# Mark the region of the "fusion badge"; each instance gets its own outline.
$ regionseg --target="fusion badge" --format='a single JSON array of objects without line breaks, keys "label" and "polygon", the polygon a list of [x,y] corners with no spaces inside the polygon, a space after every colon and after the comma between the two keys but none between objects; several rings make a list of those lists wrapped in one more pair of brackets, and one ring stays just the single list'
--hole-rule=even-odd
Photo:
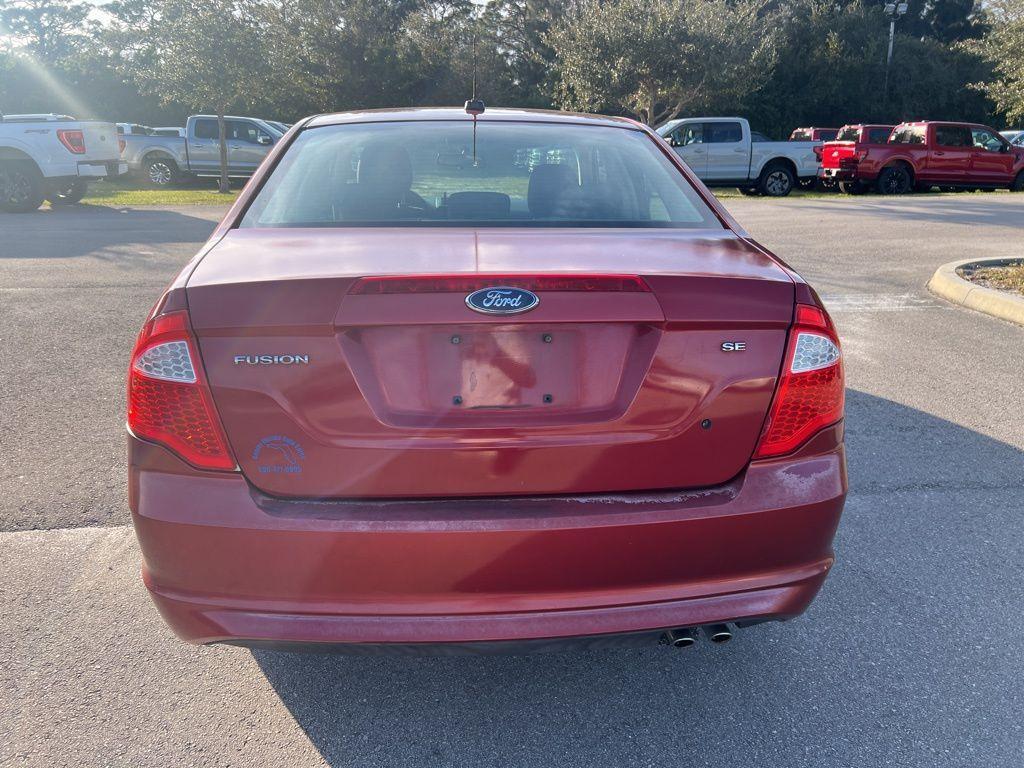
[{"label": "fusion badge", "polygon": [[238,355],[234,356],[234,365],[246,364],[251,365],[305,365],[309,364],[309,355],[296,355],[286,354],[284,355]]},{"label": "fusion badge", "polygon": [[499,286],[481,289],[469,294],[465,299],[467,306],[477,312],[500,315],[522,313],[535,308],[539,303],[539,297],[531,291],[513,287],[503,287]]}]

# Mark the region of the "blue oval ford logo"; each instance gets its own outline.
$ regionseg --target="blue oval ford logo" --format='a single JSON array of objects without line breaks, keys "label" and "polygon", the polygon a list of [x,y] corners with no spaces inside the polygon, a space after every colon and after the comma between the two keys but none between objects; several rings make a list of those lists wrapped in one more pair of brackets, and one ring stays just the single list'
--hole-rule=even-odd
[{"label": "blue oval ford logo", "polygon": [[480,289],[468,295],[465,300],[468,307],[476,311],[489,314],[512,314],[525,312],[534,308],[539,304],[539,297],[531,291],[518,288],[497,286]]}]

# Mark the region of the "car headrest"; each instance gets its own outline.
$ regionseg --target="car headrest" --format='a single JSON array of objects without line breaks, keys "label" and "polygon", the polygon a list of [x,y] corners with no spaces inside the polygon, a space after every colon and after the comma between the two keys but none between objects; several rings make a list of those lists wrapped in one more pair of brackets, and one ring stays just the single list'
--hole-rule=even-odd
[{"label": "car headrest", "polygon": [[511,203],[509,195],[497,192],[483,191],[466,191],[453,193],[447,197],[447,215],[450,220],[487,220],[506,219],[510,217]]},{"label": "car headrest", "polygon": [[537,218],[547,218],[557,215],[559,206],[568,191],[579,186],[576,170],[567,165],[561,164],[546,164],[535,167],[530,175],[528,191],[528,207],[531,215]]}]

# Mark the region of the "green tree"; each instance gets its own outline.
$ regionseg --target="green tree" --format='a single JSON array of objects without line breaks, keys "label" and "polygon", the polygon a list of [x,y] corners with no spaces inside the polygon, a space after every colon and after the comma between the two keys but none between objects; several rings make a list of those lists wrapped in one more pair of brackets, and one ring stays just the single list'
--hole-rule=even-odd
[{"label": "green tree", "polygon": [[502,62],[495,70],[495,75],[503,78],[509,102],[524,106],[550,107],[553,88],[552,71],[555,60],[555,53],[548,40],[548,34],[553,24],[564,16],[571,5],[571,0],[493,0],[486,5],[482,16],[481,33],[489,48]]},{"label": "green tree", "polygon": [[83,45],[94,24],[87,19],[93,7],[82,0],[0,0],[0,49],[17,50],[49,65],[66,59]]},{"label": "green tree", "polygon": [[556,54],[557,78],[554,101],[562,106],[576,109],[626,111],[652,125],[673,118],[684,110],[713,110],[725,103],[734,103],[766,82],[773,63],[776,34],[771,15],[764,13],[764,3],[759,0],[584,0],[553,26],[547,38]]},{"label": "green tree", "polygon": [[119,29],[127,45],[122,64],[143,90],[156,96],[165,104],[177,103],[196,111],[212,110],[217,115],[220,149],[220,192],[228,192],[227,158],[225,114],[232,108],[250,109],[292,84],[288,62],[274,59],[271,44],[275,28],[274,8],[257,0],[157,0],[143,17],[134,19],[134,26]]},{"label": "green tree", "polygon": [[988,35],[981,39],[967,44],[967,48],[981,55],[991,64],[993,71],[991,76],[974,86],[986,94],[994,102],[996,107],[1011,122],[1024,123],[1024,0],[992,0],[988,8],[988,14],[992,21]]}]

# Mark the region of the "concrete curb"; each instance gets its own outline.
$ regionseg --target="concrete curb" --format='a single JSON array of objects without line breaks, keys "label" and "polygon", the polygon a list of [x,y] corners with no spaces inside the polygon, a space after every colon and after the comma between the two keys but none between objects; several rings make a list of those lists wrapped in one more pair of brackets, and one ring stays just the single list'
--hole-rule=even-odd
[{"label": "concrete curb", "polygon": [[1024,296],[1018,296],[1007,292],[980,286],[961,277],[959,271],[965,268],[973,268],[985,266],[998,266],[1020,261],[1020,258],[991,258],[953,261],[943,265],[934,273],[927,286],[932,293],[955,304],[1024,326]]}]

